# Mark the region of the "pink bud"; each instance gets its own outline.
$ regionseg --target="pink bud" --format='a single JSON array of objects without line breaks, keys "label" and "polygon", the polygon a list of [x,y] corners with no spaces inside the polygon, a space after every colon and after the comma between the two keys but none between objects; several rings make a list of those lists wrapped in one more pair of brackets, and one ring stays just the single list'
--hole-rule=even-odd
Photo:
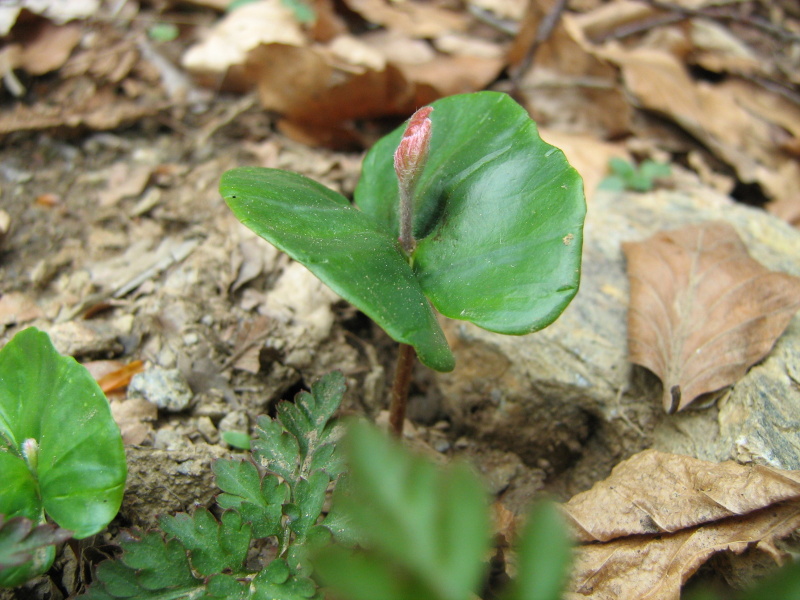
[{"label": "pink bud", "polygon": [[428,156],[431,133],[431,121],[429,117],[434,108],[428,106],[417,110],[409,121],[400,143],[394,155],[394,167],[401,186],[412,187],[414,182],[424,167]]}]

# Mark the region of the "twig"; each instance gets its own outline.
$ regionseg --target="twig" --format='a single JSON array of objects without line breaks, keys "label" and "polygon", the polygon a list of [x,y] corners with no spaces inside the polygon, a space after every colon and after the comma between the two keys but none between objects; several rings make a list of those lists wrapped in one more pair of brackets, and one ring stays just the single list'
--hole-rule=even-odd
[{"label": "twig", "polygon": [[517,88],[520,80],[524,73],[532,66],[537,52],[541,45],[549,38],[560,19],[568,4],[568,0],[557,0],[555,5],[539,24],[534,40],[520,63],[511,76],[511,80],[514,87]]},{"label": "twig", "polygon": [[601,43],[610,39],[620,39],[666,25],[682,21],[691,18],[702,18],[719,21],[734,22],[760,30],[783,41],[800,41],[800,34],[794,33],[771,23],[761,18],[753,16],[738,14],[730,9],[727,5],[721,4],[711,5],[697,9],[690,8],[658,0],[641,0],[656,9],[667,12],[645,20],[621,26],[594,40],[595,43]]},{"label": "twig", "polygon": [[199,133],[195,141],[195,147],[205,146],[209,138],[217,132],[221,128],[227,125],[249,109],[256,105],[257,101],[255,94],[249,94],[238,100],[226,108],[222,115],[204,126]]},{"label": "twig", "polygon": [[785,41],[800,41],[800,35],[789,31],[757,16],[738,14],[730,9],[728,4],[722,4],[711,5],[697,9],[677,5],[659,0],[643,0],[647,3],[656,8],[667,11],[681,13],[690,17],[701,17],[734,22],[764,31],[769,34],[780,38]]}]

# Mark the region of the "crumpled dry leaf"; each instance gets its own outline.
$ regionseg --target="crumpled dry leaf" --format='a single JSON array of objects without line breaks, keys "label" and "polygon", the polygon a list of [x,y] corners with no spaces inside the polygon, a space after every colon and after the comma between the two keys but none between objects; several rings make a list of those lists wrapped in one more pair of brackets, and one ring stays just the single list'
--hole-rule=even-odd
[{"label": "crumpled dry leaf", "polygon": [[15,37],[15,43],[20,45],[20,50],[17,56],[17,63],[12,68],[21,68],[33,75],[41,75],[58,69],[65,63],[83,35],[81,27],[76,24],[57,26],[47,21],[43,20],[26,30],[24,34]]},{"label": "crumpled dry leaf", "polygon": [[663,405],[667,412],[681,410],[702,394],[719,390],[736,382],[754,364],[767,355],[800,306],[800,279],[791,275],[770,271],[751,258],[735,230],[724,222],[712,222],[657,234],[646,241],[623,244],[631,287],[631,297],[628,315],[628,336],[630,360],[647,368],[659,376],[664,386]]},{"label": "crumpled dry leaf", "polygon": [[97,13],[100,5],[100,0],[61,0],[57,2],[50,0],[5,0],[0,6],[0,36],[5,36],[10,32],[22,10],[26,10],[31,13],[43,16],[57,24],[63,24],[76,19],[88,18]]},{"label": "crumpled dry leaf", "polygon": [[800,471],[784,471],[761,465],[742,465],[732,461],[714,463],[687,456],[666,453],[650,449],[639,453],[617,465],[607,479],[596,484],[590,489],[571,498],[564,506],[579,542],[602,542],[633,535],[654,535],[674,532],[719,520],[742,515],[785,501],[800,501]]},{"label": "crumpled dry leaf", "polygon": [[[57,79],[44,83],[38,93],[48,99],[31,104],[18,102],[0,110],[0,135],[16,131],[29,131],[60,127],[75,128],[83,126],[98,130],[111,129],[121,124],[155,114],[171,105],[162,88],[159,71],[139,52],[136,38],[108,23],[97,22],[93,27],[93,34],[73,50],[66,63],[60,68]],[[20,58],[0,51],[0,73]],[[7,48],[19,50],[19,46],[12,45]]]},{"label": "crumpled dry leaf", "polygon": [[[291,10],[279,0],[261,0],[240,7],[227,15],[211,29],[203,41],[191,47],[182,58],[182,66],[200,77],[210,78],[213,83],[225,76],[230,68],[242,65],[246,62],[248,53],[262,44],[285,44],[295,46],[305,45],[308,41]],[[234,81],[232,86],[245,88],[246,81]],[[233,78],[241,77],[241,72],[228,74]]]},{"label": "crumpled dry leaf", "polygon": [[430,4],[407,0],[400,2],[387,2],[383,0],[345,0],[345,4],[352,10],[360,15],[368,22],[401,32],[412,37],[423,38],[435,37],[449,32],[462,31],[466,29],[468,21],[464,14],[438,7]]},{"label": "crumpled dry leaf", "polygon": [[608,479],[577,495],[564,505],[564,511],[574,526],[578,539],[584,542],[604,541],[585,544],[578,548],[569,591],[565,597],[571,600],[589,597],[593,600],[679,600],[681,586],[713,553],[725,550],[741,553],[751,546],[765,551],[779,562],[783,556],[774,543],[793,532],[800,524],[800,472],[779,470],[758,465],[743,466],[733,462],[718,464],[687,457],[647,450],[619,464]]}]

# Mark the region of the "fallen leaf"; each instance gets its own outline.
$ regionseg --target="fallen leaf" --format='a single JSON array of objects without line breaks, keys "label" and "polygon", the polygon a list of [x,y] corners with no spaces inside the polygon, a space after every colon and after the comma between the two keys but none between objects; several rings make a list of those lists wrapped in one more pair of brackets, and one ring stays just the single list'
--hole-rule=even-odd
[{"label": "fallen leaf", "polygon": [[242,6],[231,12],[212,28],[204,40],[188,49],[181,61],[184,67],[202,78],[211,78],[209,83],[217,83],[214,78],[227,76],[237,78],[240,74],[228,73],[229,69],[243,65],[246,61],[248,53],[262,44],[285,44],[295,46],[304,46],[307,40],[292,12],[279,0],[262,0]]},{"label": "fallen leaf", "polygon": [[103,392],[107,394],[115,391],[124,390],[130,382],[134,375],[144,370],[144,363],[140,360],[134,360],[134,361],[100,377],[97,382]]},{"label": "fallen leaf", "polygon": [[151,177],[153,168],[147,165],[132,165],[124,160],[113,164],[108,170],[106,177],[106,189],[98,192],[98,202],[100,206],[106,207],[115,205],[124,198],[137,197],[143,192]]},{"label": "fallen leaf", "polygon": [[630,360],[653,371],[664,384],[663,403],[666,412],[682,410],[700,395],[720,390],[734,383],[745,374],[748,368],[766,356],[800,306],[800,279],[791,275],[770,271],[750,257],[745,246],[731,226],[721,222],[711,222],[657,234],[646,241],[622,244],[628,263],[631,297],[628,315],[628,339]]},{"label": "fallen leaf", "polygon": [[639,453],[617,465],[607,479],[596,484],[590,490],[577,494],[564,505],[579,542],[605,541],[632,535],[651,535],[670,533],[735,516],[740,516],[787,500],[800,501],[800,471],[784,471],[761,465],[743,465],[730,461],[718,464],[686,456],[666,453],[650,449]]},{"label": "fallen leaf", "polygon": [[464,31],[469,21],[464,14],[438,7],[430,4],[406,0],[402,2],[387,2],[383,0],[344,0],[347,7],[360,15],[368,22],[401,32],[412,37],[423,38],[430,38],[450,32]]},{"label": "fallen leaf", "polygon": [[57,26],[47,21],[41,21],[28,35],[22,43],[23,48],[19,56],[19,66],[32,75],[41,75],[59,69],[65,63],[83,35],[80,25],[73,25]]},{"label": "fallen leaf", "polygon": [[147,439],[153,431],[152,422],[157,421],[158,411],[156,405],[142,398],[132,398],[123,400],[115,400],[110,403],[112,415],[119,426],[124,445],[138,445]]},{"label": "fallen leaf", "polygon": [[648,449],[619,464],[608,478],[574,497],[563,506],[579,540],[586,543],[578,547],[569,591],[565,597],[571,600],[589,597],[593,600],[679,600],[681,585],[713,554],[720,551],[742,552],[753,547],[768,553],[778,562],[784,558],[774,542],[791,534],[800,524],[800,472],[779,470],[759,465],[740,465],[731,461],[719,464]]},{"label": "fallen leaf", "polygon": [[640,536],[615,540],[609,543],[585,545],[578,550],[573,568],[570,591],[564,596],[565,600],[576,600],[589,597],[593,600],[679,600],[681,587],[709,557],[718,552],[728,551],[740,554],[752,546],[777,557],[776,541],[793,533],[800,525],[800,505],[795,502],[763,509],[743,517],[734,517],[712,525],[690,529],[666,536]]},{"label": "fallen leaf", "polygon": [[0,296],[0,326],[4,326],[16,324],[24,324],[33,320],[44,317],[44,313],[32,298],[20,292],[9,292]]}]

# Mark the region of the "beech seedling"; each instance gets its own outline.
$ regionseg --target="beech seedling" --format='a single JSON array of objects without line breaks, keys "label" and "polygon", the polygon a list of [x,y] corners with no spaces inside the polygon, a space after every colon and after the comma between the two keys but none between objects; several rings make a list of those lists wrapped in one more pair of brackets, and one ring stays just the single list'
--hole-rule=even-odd
[{"label": "beech seedling", "polygon": [[434,311],[499,333],[517,335],[532,333],[554,322],[578,291],[585,203],[581,178],[558,149],[544,142],[526,111],[507,95],[489,91],[443,98],[419,110],[408,123],[380,140],[367,154],[353,204],[347,198],[299,174],[268,168],[242,167],[224,173],[221,183],[222,196],[242,223],[305,266],[341,296],[373,319],[401,345],[390,419],[396,432],[402,425],[402,397],[407,390],[414,353],[427,366],[441,372],[453,370],[455,361]]}]

